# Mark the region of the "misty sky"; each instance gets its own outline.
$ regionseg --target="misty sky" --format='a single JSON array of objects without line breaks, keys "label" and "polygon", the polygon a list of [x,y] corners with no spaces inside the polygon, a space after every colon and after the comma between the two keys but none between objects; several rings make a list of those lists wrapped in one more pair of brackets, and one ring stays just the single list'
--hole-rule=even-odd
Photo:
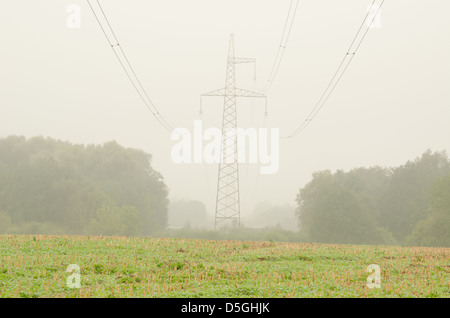
[{"label": "misty sky", "polygon": [[[259,164],[240,166],[241,188],[241,215],[245,218],[259,201],[269,201],[275,204],[293,203],[298,190],[310,181],[313,171],[375,166],[397,166],[420,155],[426,150],[450,150],[450,18],[450,2],[445,0],[386,0],[381,11],[381,28],[371,29],[335,91],[318,115],[302,133],[291,139],[280,141],[280,165],[277,175],[259,175]],[[186,198],[204,201],[210,213],[214,212],[218,164],[174,164],[171,159],[171,150],[175,143],[147,109],[126,77],[86,2],[78,0],[4,0],[0,12],[0,137],[15,135],[50,137],[75,143],[98,144],[114,140],[126,147],[140,148],[153,155],[152,166],[162,173],[170,190],[170,198]],[[191,129],[198,116],[200,94],[224,87],[229,34],[235,33],[235,56],[257,58],[257,81],[253,82],[253,66],[237,65],[237,87],[259,91],[267,81],[279,46],[290,0],[158,0],[102,0],[102,5],[120,42],[153,102],[172,126]],[[279,127],[281,136],[289,134],[306,118],[327,85],[359,27],[371,0],[301,0],[277,77],[267,94],[269,115],[264,121],[264,104],[261,100],[238,99],[238,122],[240,127]],[[203,127],[221,127],[223,98],[209,97],[203,100]],[[77,3],[81,8],[81,28],[67,28],[67,6]]]}]

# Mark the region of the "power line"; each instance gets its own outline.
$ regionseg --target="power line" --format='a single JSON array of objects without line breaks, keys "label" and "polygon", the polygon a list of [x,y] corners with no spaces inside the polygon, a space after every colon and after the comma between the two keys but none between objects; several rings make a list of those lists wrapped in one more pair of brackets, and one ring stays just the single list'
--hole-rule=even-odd
[{"label": "power line", "polygon": [[118,40],[116,36],[102,7],[99,2],[99,0],[96,0],[107,23],[116,41],[117,45],[125,58],[126,61],[133,74],[142,90],[147,98],[147,99],[153,107],[155,110],[157,116],[158,114],[168,127],[170,127],[172,131],[173,130],[169,123],[161,116],[158,110],[155,105],[154,105],[147,92],[144,88],[129,61],[127,56],[123,50],[122,46],[120,45]]},{"label": "power line", "polygon": [[[289,24],[289,18],[291,17],[292,8],[293,6],[294,0],[291,1],[285,23],[280,42],[274,62],[268,79],[262,91],[264,92],[268,91],[272,84],[277,74],[282,60],[284,55],[285,50],[292,28],[299,2],[299,0],[297,0],[292,16],[291,20]],[[286,30],[288,30],[286,37],[285,38]]]},{"label": "power line", "polygon": [[[141,99],[152,114],[161,125],[170,132],[174,131],[173,127],[169,124],[156,107],[150,98],[149,95],[143,86],[140,80],[130,62],[122,47],[119,42],[115,33],[99,1],[100,0],[96,0],[96,1],[107,24],[109,29],[111,32],[115,41],[116,42],[112,42],[96,13],[89,0],[87,1],[92,12],[103,33],[111,47],[115,55],[126,75]],[[119,48],[125,60],[125,62],[123,62],[115,48]],[[125,66],[125,63],[128,64],[129,71]],[[134,78],[134,80],[131,76],[129,70],[130,70]],[[139,86],[141,90],[137,87]]]},{"label": "power line", "polygon": [[[382,1],[373,17],[371,23],[367,26],[366,30],[360,39],[356,47],[352,50],[357,39],[361,32],[363,26],[372,10],[377,0],[373,0],[373,1],[364,18],[346,53],[345,54],[333,76],[322,94],[317,102],[314,107],[306,118],[292,133],[285,137],[284,136],[280,137],[285,139],[293,137],[303,131],[310,123],[315,117],[322,108],[327,101],[348,68],[355,55],[367,34],[376,17],[384,2],[384,0]],[[338,76],[339,72],[341,74]],[[338,79],[335,81],[336,77]]]}]

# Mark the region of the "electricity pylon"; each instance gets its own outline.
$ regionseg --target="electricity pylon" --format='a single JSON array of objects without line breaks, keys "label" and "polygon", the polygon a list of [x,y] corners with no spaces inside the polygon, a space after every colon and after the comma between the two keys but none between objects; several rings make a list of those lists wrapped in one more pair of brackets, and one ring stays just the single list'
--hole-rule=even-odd
[{"label": "electricity pylon", "polygon": [[233,227],[240,227],[240,205],[239,182],[238,152],[237,149],[237,116],[236,97],[262,97],[267,98],[264,94],[237,88],[235,84],[235,65],[241,63],[256,63],[256,59],[252,58],[238,58],[234,56],[234,37],[232,33],[230,36],[227,63],[225,88],[212,91],[201,95],[202,96],[224,96],[224,101],[222,127],[222,137],[220,159],[218,172],[218,176],[215,219],[215,228],[226,222]]}]

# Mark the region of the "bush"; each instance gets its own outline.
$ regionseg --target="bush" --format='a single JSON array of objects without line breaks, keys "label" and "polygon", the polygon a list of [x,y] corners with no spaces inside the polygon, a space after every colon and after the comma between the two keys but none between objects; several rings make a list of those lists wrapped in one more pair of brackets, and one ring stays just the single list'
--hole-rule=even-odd
[{"label": "bush", "polygon": [[437,180],[430,192],[431,196],[427,212],[428,216],[419,222],[411,234],[406,238],[406,244],[419,246],[442,247],[450,247],[450,174]]},{"label": "bush", "polygon": [[25,234],[32,235],[30,234],[59,235],[63,235],[66,230],[59,225],[49,222],[38,222],[32,221],[34,222],[30,222],[24,223],[20,225],[12,225],[5,231],[9,234]]},{"label": "bush", "polygon": [[104,206],[96,211],[96,217],[92,220],[87,229],[87,234],[94,235],[119,236],[136,236],[140,234],[141,222],[138,211],[135,207],[129,206],[117,206]]},{"label": "bush", "polygon": [[157,234],[158,237],[168,237],[185,238],[196,239],[219,240],[255,241],[266,241],[289,242],[310,242],[310,240],[302,233],[298,231],[292,231],[283,229],[279,227],[269,227],[256,229],[241,227],[240,228],[227,231],[191,229],[184,228],[180,229],[171,229]]},{"label": "bush", "polygon": [[5,234],[7,230],[11,225],[11,219],[9,215],[3,212],[0,212],[0,234]]}]

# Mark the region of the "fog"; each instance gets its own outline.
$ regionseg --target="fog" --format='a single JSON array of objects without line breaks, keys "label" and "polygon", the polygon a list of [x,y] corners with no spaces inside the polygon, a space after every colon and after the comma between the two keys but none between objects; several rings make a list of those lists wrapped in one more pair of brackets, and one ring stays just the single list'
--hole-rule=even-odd
[{"label": "fog", "polygon": [[[279,170],[273,174],[260,174],[261,162],[240,164],[241,219],[253,220],[259,204],[294,207],[298,190],[310,181],[313,172],[326,169],[333,171],[375,166],[398,166],[430,149],[434,151],[448,150],[450,137],[450,62],[450,21],[447,16],[450,6],[448,1],[395,0],[385,2],[381,10],[380,28],[371,28],[342,79],[323,108],[302,133],[290,139],[279,139]],[[171,200],[194,200],[203,202],[212,221],[215,207],[218,165],[202,163],[175,163],[170,154],[176,143],[141,101],[121,68],[86,1],[47,0],[41,1],[3,1],[0,13],[0,137],[15,135],[48,137],[83,144],[100,144],[115,139],[121,146],[141,149],[153,155],[152,167],[163,175]],[[133,1],[108,0],[101,3],[120,43],[155,105],[171,126],[193,130],[195,120],[201,119],[204,127],[222,128],[223,98],[203,98],[203,116],[199,116],[200,94],[224,87],[230,33],[234,34],[235,56],[256,58],[256,81],[253,80],[253,65],[236,65],[236,82],[240,88],[258,91],[267,83],[279,46],[290,1],[245,0]],[[267,93],[268,117],[264,118],[264,102],[257,99],[237,98],[238,127],[279,128],[282,136],[290,134],[309,114],[324,90],[351,42],[372,0],[310,0],[300,2],[277,76]],[[69,4],[80,5],[80,28],[68,28]],[[258,226],[256,220],[246,224]]]}]

